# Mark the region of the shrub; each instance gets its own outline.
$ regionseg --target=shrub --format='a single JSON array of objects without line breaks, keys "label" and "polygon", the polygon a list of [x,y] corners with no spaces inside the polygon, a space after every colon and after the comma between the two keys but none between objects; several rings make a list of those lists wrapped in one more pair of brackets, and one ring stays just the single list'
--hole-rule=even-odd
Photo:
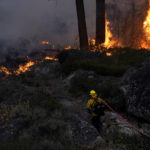
[{"label": "shrub", "polygon": [[[85,53],[78,51],[78,55],[77,56],[76,52],[65,52],[67,53],[64,61],[62,61],[62,72],[66,74],[68,74],[74,71],[79,69],[92,70],[99,74],[109,76],[122,76],[126,70],[133,66],[137,66],[141,64],[141,63],[146,57],[150,56],[150,53],[144,50],[137,50],[126,48],[117,48],[113,49],[107,50],[113,54],[112,56],[106,56],[105,52],[99,54],[99,55],[87,52],[88,53],[87,57],[85,57],[86,55]],[[90,56],[91,54],[91,58]]]},{"label": "shrub", "polygon": [[7,104],[2,105],[2,106],[0,110],[0,124],[7,123],[11,121],[16,117],[25,116],[29,113],[30,109],[30,102],[28,101],[23,102],[25,103],[21,103],[14,105],[5,105]]},{"label": "shrub", "polygon": [[54,98],[50,95],[51,94],[47,92],[45,88],[37,88],[39,89],[35,90],[34,94],[29,98],[30,100],[30,102],[31,108],[40,107],[46,109],[46,110],[48,113],[61,108],[61,107],[60,103],[56,102]]}]

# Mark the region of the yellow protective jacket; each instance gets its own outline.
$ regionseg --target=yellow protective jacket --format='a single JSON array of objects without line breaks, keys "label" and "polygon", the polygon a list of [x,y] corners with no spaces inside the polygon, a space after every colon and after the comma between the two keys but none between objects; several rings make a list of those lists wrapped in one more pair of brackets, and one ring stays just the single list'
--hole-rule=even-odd
[{"label": "yellow protective jacket", "polygon": [[[88,100],[87,104],[87,108],[89,111],[95,106],[96,102],[103,103],[103,100],[100,98],[92,99],[92,98]],[[91,113],[93,117],[97,116],[98,115],[92,112]]]}]

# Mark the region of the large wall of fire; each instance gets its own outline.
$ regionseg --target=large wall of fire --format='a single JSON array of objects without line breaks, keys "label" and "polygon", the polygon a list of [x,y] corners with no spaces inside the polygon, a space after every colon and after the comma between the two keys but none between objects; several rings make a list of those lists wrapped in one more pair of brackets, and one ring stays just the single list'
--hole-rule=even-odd
[{"label": "large wall of fire", "polygon": [[112,34],[110,41],[115,41],[116,47],[117,45],[125,47],[142,48],[150,48],[150,39],[149,41],[150,34],[147,33],[150,31],[150,13],[149,0],[106,0],[107,2],[107,19],[110,23],[109,28],[108,28]]}]

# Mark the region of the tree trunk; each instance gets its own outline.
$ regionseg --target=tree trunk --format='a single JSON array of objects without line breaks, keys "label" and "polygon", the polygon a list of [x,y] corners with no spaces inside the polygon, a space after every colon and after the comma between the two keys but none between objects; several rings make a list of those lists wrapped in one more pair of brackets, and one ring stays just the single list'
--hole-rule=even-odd
[{"label": "tree trunk", "polygon": [[96,43],[97,45],[101,44],[105,42],[105,0],[96,0]]},{"label": "tree trunk", "polygon": [[83,0],[76,0],[77,15],[78,19],[78,27],[79,33],[80,45],[80,49],[87,50],[88,48],[88,38],[87,31],[86,22],[85,15],[84,4]]}]

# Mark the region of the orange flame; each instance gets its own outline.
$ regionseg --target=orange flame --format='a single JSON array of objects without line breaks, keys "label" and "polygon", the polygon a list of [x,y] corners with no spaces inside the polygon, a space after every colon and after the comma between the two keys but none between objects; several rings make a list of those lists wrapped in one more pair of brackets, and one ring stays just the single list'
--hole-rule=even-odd
[{"label": "orange flame", "polygon": [[33,61],[29,61],[27,64],[23,65],[19,65],[19,68],[13,72],[17,75],[20,75],[22,73],[26,73],[24,72],[30,71],[30,67],[34,65],[35,63]]},{"label": "orange flame", "polygon": [[112,56],[112,53],[108,52],[106,52],[106,56]]},{"label": "orange flame", "polygon": [[71,48],[71,46],[69,45],[65,48],[63,49],[68,50],[72,49]]},{"label": "orange flame", "polygon": [[116,46],[116,45],[121,47],[121,45],[122,44],[118,43],[118,41],[114,39],[112,33],[111,32],[111,28],[109,27],[110,23],[106,18],[105,31],[106,29],[105,34],[105,42],[102,44],[98,46],[96,46],[96,40],[93,38],[89,38],[89,45],[93,47],[94,47],[94,51],[98,48],[102,46],[103,47],[108,48],[106,49],[111,48],[112,48]]},{"label": "orange flame", "polygon": [[50,45],[50,42],[48,41],[41,41],[41,44],[44,45]]},{"label": "orange flame", "polygon": [[95,39],[91,39],[89,43],[91,44],[89,45],[96,45],[96,40]]},{"label": "orange flame", "polygon": [[113,38],[112,32],[111,34],[111,29],[109,27],[110,23],[107,19],[106,21],[105,28],[106,28],[105,37],[105,42],[101,45],[104,46],[106,48],[110,48],[114,47],[117,42],[117,40],[116,42]]},{"label": "orange flame", "polygon": [[143,39],[141,42],[141,47],[143,48],[150,49],[150,0],[149,1],[149,8],[147,16],[143,24],[143,27],[146,40],[144,41]]},{"label": "orange flame", "polygon": [[13,71],[14,72],[10,72],[6,67],[2,66],[0,68],[0,73],[3,72],[4,72],[6,76],[14,74],[19,75],[22,73],[24,73],[31,70],[31,65],[32,67],[35,63],[32,61],[27,62],[25,65],[19,65],[19,68],[18,69]]},{"label": "orange flame", "polygon": [[45,59],[46,60],[54,61],[58,61],[58,59],[53,57],[46,56]]},{"label": "orange flame", "polygon": [[6,68],[7,67],[1,66],[0,69],[0,73],[3,72],[7,75],[6,76],[13,74]]}]

